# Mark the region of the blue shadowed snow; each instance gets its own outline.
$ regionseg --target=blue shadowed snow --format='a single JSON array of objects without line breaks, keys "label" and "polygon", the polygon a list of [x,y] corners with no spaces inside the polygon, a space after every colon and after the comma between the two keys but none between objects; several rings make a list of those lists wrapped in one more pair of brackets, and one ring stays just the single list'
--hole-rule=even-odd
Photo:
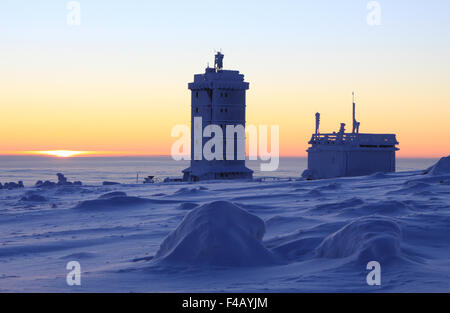
[{"label": "blue shadowed snow", "polygon": [[[450,291],[450,173],[448,167],[449,158],[444,158],[429,170],[414,171],[312,181],[292,180],[206,181],[199,184],[171,183],[102,185],[56,186],[49,188],[29,187],[0,191],[0,291],[75,291],[65,283],[66,265],[68,261],[79,261],[82,268],[82,285],[77,291],[172,292],[184,291],[193,292],[295,292],[336,291],[371,292],[375,291],[400,292]],[[367,286],[366,281],[368,261],[379,261],[382,274],[382,286]]]}]

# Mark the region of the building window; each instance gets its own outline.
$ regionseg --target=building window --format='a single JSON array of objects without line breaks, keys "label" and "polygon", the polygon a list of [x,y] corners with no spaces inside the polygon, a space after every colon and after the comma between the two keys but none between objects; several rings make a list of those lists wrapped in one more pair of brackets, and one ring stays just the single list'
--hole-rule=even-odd
[{"label": "building window", "polygon": [[220,97],[223,97],[223,93],[220,93]]},{"label": "building window", "polygon": [[228,95],[229,94],[225,93],[225,97],[228,97]]},{"label": "building window", "polygon": [[198,106],[195,110],[196,113],[199,113],[199,109]]},{"label": "building window", "polygon": [[196,97],[197,99],[199,95],[197,91],[195,95],[196,95]]},{"label": "building window", "polygon": [[223,109],[221,107],[220,112],[223,112]]},{"label": "building window", "polygon": [[229,109],[225,108],[225,112],[228,112],[228,110]]}]

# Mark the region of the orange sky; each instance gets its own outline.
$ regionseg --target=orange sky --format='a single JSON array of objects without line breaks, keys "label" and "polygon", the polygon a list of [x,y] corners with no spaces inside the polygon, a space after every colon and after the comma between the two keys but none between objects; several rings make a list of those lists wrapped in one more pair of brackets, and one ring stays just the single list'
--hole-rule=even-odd
[{"label": "orange sky", "polygon": [[[171,137],[172,126],[190,123],[190,98],[187,86],[194,74],[203,72],[207,62],[213,63],[213,48],[223,48],[225,69],[239,69],[251,85],[247,95],[247,123],[254,124],[280,125],[280,152],[282,156],[305,156],[308,142],[314,129],[314,112],[321,112],[321,132],[338,131],[340,121],[351,125],[351,92],[356,91],[357,118],[361,123],[361,132],[396,133],[400,149],[398,157],[438,157],[450,154],[450,25],[444,8],[408,3],[408,12],[404,12],[400,4],[383,2],[383,24],[378,27],[365,25],[366,9],[347,2],[337,5],[331,1],[329,10],[310,4],[291,3],[287,11],[284,2],[273,8],[269,2],[257,7],[258,15],[249,4],[242,7],[242,18],[237,17],[232,25],[216,16],[214,30],[203,26],[204,12],[183,6],[190,14],[189,24],[177,9],[160,4],[160,18],[156,15],[149,19],[145,9],[124,4],[104,7],[88,3],[82,9],[86,17],[78,27],[68,27],[59,10],[51,10],[53,4],[49,2],[44,5],[29,4],[33,7],[26,15],[11,1],[13,11],[3,10],[0,16],[2,31],[0,35],[0,154],[54,150],[102,151],[108,154],[168,155],[175,138]],[[238,14],[227,6],[221,8],[224,16]],[[266,23],[262,16],[273,16],[272,23]],[[172,13],[179,17],[170,21]],[[128,10],[126,16],[121,15],[124,9]]]},{"label": "orange sky", "polygon": [[[160,84],[149,88],[144,82],[151,86],[152,81],[134,79],[130,82],[109,80],[97,84],[94,77],[58,84],[57,78],[42,78],[38,83],[25,85],[8,83],[10,88],[0,96],[3,104],[0,126],[1,141],[0,155],[20,151],[63,150],[105,151],[109,154],[168,155],[175,138],[171,138],[171,128],[177,124],[189,124],[189,92],[186,85],[190,75],[184,72],[171,86]],[[447,92],[439,92],[444,86],[419,86],[405,82],[405,86],[396,88],[363,86],[357,90],[357,118],[361,123],[361,132],[377,132],[396,133],[400,146],[399,157],[438,157],[450,152],[450,128],[447,118],[450,114],[450,98]],[[324,88],[318,88],[312,80],[306,87],[304,79],[299,81],[298,86],[287,78],[283,81],[272,82],[265,78],[252,79],[254,75],[246,75],[250,85],[247,100],[247,123],[258,125],[280,125],[280,155],[285,156],[305,156],[308,141],[314,128],[314,112],[321,111],[321,132],[337,131],[341,121],[351,125],[351,90],[337,79]],[[117,87],[110,89],[109,84]]]}]

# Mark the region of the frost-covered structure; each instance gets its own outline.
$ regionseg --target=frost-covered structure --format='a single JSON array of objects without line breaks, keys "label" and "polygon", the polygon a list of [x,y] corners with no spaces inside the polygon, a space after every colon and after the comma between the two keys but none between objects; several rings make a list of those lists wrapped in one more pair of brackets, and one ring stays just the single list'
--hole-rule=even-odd
[{"label": "frost-covered structure", "polygon": [[316,130],[308,144],[312,145],[308,148],[308,169],[303,172],[302,176],[308,179],[316,179],[338,177],[367,175],[378,172],[395,172],[395,152],[399,149],[395,146],[398,144],[395,134],[372,134],[359,132],[360,123],[356,121],[355,114],[355,103],[353,100],[353,123],[352,132],[346,134],[345,127],[345,123],[341,123],[340,131],[331,133],[320,133],[319,129],[320,121],[320,114],[316,112]]},{"label": "frost-covered structure", "polygon": [[56,183],[51,181],[45,180],[47,181],[38,180],[35,185],[35,187],[42,188],[40,187],[45,187],[64,186],[81,186],[82,184],[82,182],[80,181],[76,181],[72,182],[68,181],[64,174],[60,173],[57,173],[58,182]]},{"label": "frost-covered structure", "polygon": [[23,182],[21,181],[17,182],[19,183],[11,182],[5,182],[5,183],[3,186],[1,182],[0,185],[0,189],[6,189],[11,190],[13,189],[24,188]]},{"label": "frost-covered structure", "polygon": [[[223,70],[223,54],[218,51],[215,57],[215,68],[207,67],[204,74],[195,74],[193,82],[189,83],[188,87],[191,91],[191,160],[190,167],[184,170],[183,181],[194,181],[210,179],[221,179],[252,178],[253,172],[245,166],[245,132],[239,136],[233,133],[234,143],[234,151],[227,156],[226,138],[227,134],[226,129],[228,125],[235,126],[241,126],[241,131],[245,126],[246,92],[249,87],[249,83],[244,81],[244,75],[235,70]],[[223,158],[219,159],[207,160],[202,152],[205,145],[211,138],[201,136],[208,125],[216,125],[222,129],[223,137]],[[202,123],[196,130],[194,119],[201,117]],[[243,146],[244,152],[244,158],[239,156],[239,151]],[[201,141],[196,150],[195,137]]]},{"label": "frost-covered structure", "polygon": [[262,239],[265,232],[265,225],[263,220],[228,201],[216,201],[196,208],[188,213],[177,228],[166,237],[155,256],[155,260],[175,264],[182,264],[202,266],[206,265],[240,267],[273,265],[278,262],[275,256],[263,246]]}]

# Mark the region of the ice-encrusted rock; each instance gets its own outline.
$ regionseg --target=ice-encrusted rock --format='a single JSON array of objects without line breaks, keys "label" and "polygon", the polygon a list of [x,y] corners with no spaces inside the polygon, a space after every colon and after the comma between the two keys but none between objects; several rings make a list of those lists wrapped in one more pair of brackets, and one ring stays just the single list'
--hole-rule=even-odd
[{"label": "ice-encrusted rock", "polygon": [[155,256],[155,261],[162,261],[173,264],[227,266],[234,267],[265,266],[277,263],[275,256],[267,249],[263,245],[261,241],[265,232],[265,225],[263,220],[256,216],[249,213],[231,202],[223,201],[216,201],[198,207],[187,213],[180,225],[165,238]]},{"label": "ice-encrusted rock", "polygon": [[35,187],[40,188],[45,187],[64,186],[81,186],[82,184],[82,182],[80,181],[76,181],[72,182],[68,181],[64,174],[60,173],[57,173],[58,182],[57,183],[47,180],[46,181],[38,180],[35,185]]},{"label": "ice-encrusted rock", "polygon": [[13,189],[24,188],[23,182],[21,181],[17,182],[19,183],[12,182],[8,182],[4,183],[4,184],[1,189],[7,189],[11,190]]}]

